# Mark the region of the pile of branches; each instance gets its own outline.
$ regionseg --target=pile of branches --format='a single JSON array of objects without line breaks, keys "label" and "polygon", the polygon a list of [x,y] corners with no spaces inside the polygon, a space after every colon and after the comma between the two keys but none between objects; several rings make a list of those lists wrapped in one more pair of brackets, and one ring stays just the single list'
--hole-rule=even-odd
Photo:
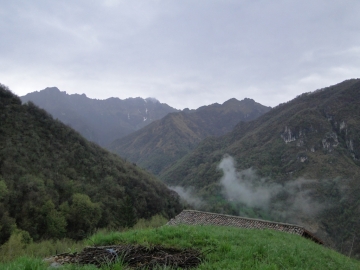
[{"label": "pile of branches", "polygon": [[186,249],[168,248],[157,246],[148,247],[137,245],[112,245],[114,246],[88,247],[79,253],[72,254],[66,253],[57,255],[53,257],[53,262],[60,264],[70,263],[83,265],[88,264],[92,264],[98,267],[102,265],[108,265],[120,261],[129,267],[134,269],[141,268],[152,269],[159,266],[165,266],[173,268],[179,268],[188,269],[196,267],[200,264],[204,257],[204,253],[194,249]]}]

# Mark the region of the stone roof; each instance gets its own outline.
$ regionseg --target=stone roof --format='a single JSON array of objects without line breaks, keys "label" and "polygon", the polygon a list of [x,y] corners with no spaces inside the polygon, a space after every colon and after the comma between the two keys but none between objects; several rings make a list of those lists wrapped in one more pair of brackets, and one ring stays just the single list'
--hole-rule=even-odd
[{"label": "stone roof", "polygon": [[236,216],[212,213],[193,210],[183,210],[181,213],[167,223],[167,225],[178,225],[182,224],[191,225],[205,225],[228,226],[253,229],[271,229],[275,230],[299,235],[320,244],[324,244],[322,241],[304,228],[293,224],[274,222],[257,219],[253,219]]}]

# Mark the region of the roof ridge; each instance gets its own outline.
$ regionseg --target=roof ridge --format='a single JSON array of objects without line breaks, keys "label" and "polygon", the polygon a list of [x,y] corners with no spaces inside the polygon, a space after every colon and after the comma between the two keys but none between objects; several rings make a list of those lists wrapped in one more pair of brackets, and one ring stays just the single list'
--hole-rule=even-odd
[{"label": "roof ridge", "polygon": [[181,224],[194,225],[203,225],[226,226],[235,227],[239,228],[262,229],[271,229],[293,234],[296,234],[309,239],[315,242],[320,244],[324,244],[324,242],[309,231],[303,227],[295,224],[284,223],[243,217],[230,215],[207,212],[188,209],[190,210],[184,210],[172,219],[168,221],[166,225],[177,225]]},{"label": "roof ridge", "polygon": [[194,212],[207,214],[219,216],[223,216],[227,217],[243,219],[251,221],[257,221],[269,223],[283,225],[291,226],[300,228],[306,230],[303,226],[298,225],[289,223],[279,222],[266,220],[251,218],[239,216],[230,215],[226,214],[215,213],[203,211],[195,210],[184,210],[181,212]]}]

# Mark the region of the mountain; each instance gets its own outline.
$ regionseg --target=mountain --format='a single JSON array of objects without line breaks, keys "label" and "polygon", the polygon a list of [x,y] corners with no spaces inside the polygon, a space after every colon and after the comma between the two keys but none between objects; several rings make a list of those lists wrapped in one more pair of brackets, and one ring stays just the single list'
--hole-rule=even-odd
[{"label": "mountain", "polygon": [[48,112],[55,118],[70,126],[82,134],[85,138],[98,144],[101,146],[105,146],[117,139],[127,135],[145,126],[155,120],[159,119],[172,112],[176,112],[177,110],[152,98],[143,99],[141,98],[130,98],[123,100],[116,98],[109,98],[105,100],[90,99],[84,94],[74,94],[70,95],[65,92],[61,92],[57,87],[51,87],[37,92],[33,92],[21,97],[22,102],[31,101],[38,106]]},{"label": "mountain", "polygon": [[192,110],[186,109],[180,112],[170,114],[127,136],[115,141],[107,148],[123,157],[124,157],[159,176],[165,168],[182,157],[193,149],[202,140],[210,136],[219,136],[231,131],[239,121],[250,121],[270,110],[270,107],[266,107],[249,98],[239,101],[233,98],[225,102],[221,105],[216,103],[208,106],[201,107],[196,110]]},{"label": "mountain", "polygon": [[162,173],[161,177],[164,182],[183,192],[184,197],[196,204],[198,208],[214,212],[228,213],[252,217],[256,217],[301,224],[344,253],[360,254],[360,91],[360,79],[353,79],[325,88],[303,94],[288,102],[278,106],[251,122],[241,122],[229,133],[222,136],[205,139],[190,153]]},{"label": "mountain", "polygon": [[114,228],[131,226],[140,218],[149,218],[154,215],[160,214],[169,218],[182,210],[177,194],[170,190],[153,176],[132,164],[88,141],[75,131],[61,122],[53,119],[51,115],[30,102],[22,104],[20,98],[11,93],[5,86],[0,85],[0,230],[0,244],[4,243],[15,229],[19,229],[35,240],[53,238],[70,237],[76,239],[84,238],[98,228]]}]

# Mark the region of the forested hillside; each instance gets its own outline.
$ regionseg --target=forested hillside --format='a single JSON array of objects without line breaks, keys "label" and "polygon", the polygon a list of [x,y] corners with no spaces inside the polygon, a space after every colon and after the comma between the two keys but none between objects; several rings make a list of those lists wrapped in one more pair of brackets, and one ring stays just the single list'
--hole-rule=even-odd
[{"label": "forested hillside", "polygon": [[110,98],[102,100],[88,98],[85,94],[68,94],[64,91],[60,91],[57,87],[50,87],[43,90],[30,93],[20,98],[24,102],[31,101],[38,106],[48,112],[55,118],[70,126],[82,134],[85,138],[102,146],[106,146],[116,139],[123,137],[135,131],[140,129],[155,120],[160,119],[169,113],[178,111],[177,110],[152,98],[142,99],[144,98],[128,98],[124,100],[117,98]]},{"label": "forested hillside", "polygon": [[162,179],[169,185],[183,187],[187,192],[186,197],[197,204],[198,208],[210,211],[243,215],[301,224],[344,253],[360,254],[360,136],[360,79],[352,79],[330,87],[303,94],[291,101],[276,107],[254,121],[239,123],[232,132],[218,138],[210,138],[205,140],[193,151],[162,174]]},{"label": "forested hillside", "polygon": [[241,121],[250,121],[269,111],[270,107],[264,106],[248,98],[240,101],[233,98],[221,104],[216,103],[193,110],[186,109],[180,112],[172,113],[125,137],[114,141],[108,148],[122,157],[126,158],[159,176],[169,166],[194,149],[197,144],[204,139],[211,136],[218,136],[229,132]]},{"label": "forested hillside", "polygon": [[86,140],[80,134],[59,121],[54,119],[46,112],[30,102],[22,105],[20,98],[11,93],[5,86],[0,84],[0,244],[5,242],[16,228],[21,230],[35,240],[42,239],[70,237],[76,239],[82,238],[86,236],[97,228],[116,228],[132,226],[138,218],[148,218],[157,214],[170,218],[181,210],[177,194],[167,188],[153,176],[130,163]]}]

